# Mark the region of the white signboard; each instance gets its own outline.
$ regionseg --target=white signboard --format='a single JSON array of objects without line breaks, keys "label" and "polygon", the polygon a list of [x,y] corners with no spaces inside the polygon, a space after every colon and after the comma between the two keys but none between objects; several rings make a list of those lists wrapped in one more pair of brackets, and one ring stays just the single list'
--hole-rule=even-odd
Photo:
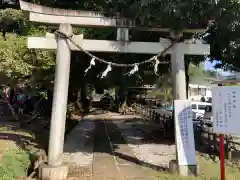
[{"label": "white signboard", "polygon": [[177,149],[178,157],[178,161],[179,165],[196,165],[196,157],[194,139],[193,127],[192,114],[191,101],[187,100],[175,100],[174,103],[174,114],[176,133]]},{"label": "white signboard", "polygon": [[224,86],[218,86],[220,87],[216,87],[212,88],[212,95],[213,101],[212,99],[213,113],[213,128],[215,133],[223,134],[227,134],[240,135],[240,87],[238,86],[228,86],[222,87]]}]

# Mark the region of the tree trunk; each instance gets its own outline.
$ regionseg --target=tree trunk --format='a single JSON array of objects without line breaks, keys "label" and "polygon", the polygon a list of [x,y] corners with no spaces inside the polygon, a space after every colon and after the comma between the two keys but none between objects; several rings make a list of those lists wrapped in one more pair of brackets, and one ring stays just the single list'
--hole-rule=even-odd
[{"label": "tree trunk", "polygon": [[81,93],[81,105],[83,109],[83,110],[85,113],[89,112],[88,105],[88,97],[87,99],[88,93],[88,88],[86,83],[85,82],[82,84]]},{"label": "tree trunk", "polygon": [[118,94],[119,92],[119,101],[118,112],[123,112],[125,109],[127,105],[127,88],[125,84],[122,84],[120,88]]},{"label": "tree trunk", "polygon": [[123,95],[122,97],[122,101],[119,108],[121,109],[119,109],[120,111],[118,112],[123,112],[127,106],[127,95]]},{"label": "tree trunk", "polygon": [[76,104],[77,104],[80,111],[82,112],[83,111],[83,107],[81,101],[82,97],[81,99],[81,89],[80,87],[77,93],[77,97]]},{"label": "tree trunk", "polygon": [[92,84],[91,83],[88,87],[88,98],[89,102],[88,105],[88,109],[91,110],[92,108],[93,94],[94,88]]}]

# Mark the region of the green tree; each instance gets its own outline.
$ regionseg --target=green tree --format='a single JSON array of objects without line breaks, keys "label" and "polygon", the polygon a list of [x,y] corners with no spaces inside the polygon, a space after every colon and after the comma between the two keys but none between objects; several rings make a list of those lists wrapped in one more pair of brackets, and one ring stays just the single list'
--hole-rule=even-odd
[{"label": "green tree", "polygon": [[203,63],[201,63],[197,65],[191,64],[189,65],[188,74],[190,78],[191,80],[191,78],[202,77],[204,76],[204,70]]},{"label": "green tree", "polygon": [[34,86],[38,86],[44,83],[50,83],[53,79],[53,72],[55,64],[55,53],[51,52],[39,50],[31,50],[27,48],[27,40],[25,35],[35,35],[37,36],[45,34],[47,27],[43,26],[35,26],[27,21],[27,15],[20,10],[12,9],[2,9],[0,12],[0,25],[3,31],[7,31],[7,34],[3,33],[6,37],[0,39],[0,60],[1,58],[0,66],[0,70],[2,82],[16,83],[20,80],[24,79],[28,79],[30,83]]},{"label": "green tree", "polygon": [[204,65],[205,64],[201,63],[198,65],[190,64],[189,66],[188,73],[188,74],[191,80],[192,77],[193,79],[197,77],[198,78],[203,78],[201,79],[208,78],[216,78],[217,76],[217,72],[214,70],[206,70],[204,69]]},{"label": "green tree", "polygon": [[[222,63],[221,65],[224,66],[231,64],[238,66],[237,58],[236,58],[239,53],[238,37],[239,25],[239,2],[236,0],[231,0],[227,1],[223,0],[219,0],[217,5],[215,1],[203,0],[189,0],[177,1],[173,0],[167,1],[163,0],[153,1],[129,1],[119,1],[115,0],[109,1],[89,1],[85,0],[81,1],[71,0],[67,1],[59,0],[54,1],[52,0],[35,0],[30,2],[39,3],[53,7],[57,7],[70,9],[93,10],[104,12],[107,16],[119,14],[122,17],[130,18],[136,20],[137,24],[146,25],[155,27],[158,26],[170,28],[178,30],[184,28],[205,28],[208,24],[208,20],[215,20],[215,24],[212,23],[209,31],[210,35],[204,39],[211,44],[211,59],[220,59]],[[114,73],[114,78],[108,77],[111,83],[108,85],[98,78],[95,77],[103,70],[105,66],[100,65],[86,77],[84,77],[83,73],[79,73],[80,69],[86,68],[89,64],[89,57],[84,57],[80,58],[83,63],[81,66],[76,66],[76,73],[72,72],[71,83],[72,88],[79,83],[79,79],[83,79],[85,83],[83,84],[100,84],[103,88],[107,88],[113,85],[118,86],[124,85],[126,86],[125,79],[129,79],[127,84],[145,83],[147,79],[154,79],[154,74],[149,72],[150,68],[146,66],[141,67],[141,72],[132,77],[128,78],[122,75],[129,69],[123,69],[119,71],[121,73]],[[19,24],[23,24],[23,26],[19,26],[22,33],[27,35],[31,32],[40,30],[44,31],[53,29],[50,27],[32,25],[31,23],[19,23],[19,20],[14,19],[16,13],[15,11],[14,16],[7,14],[8,9],[0,11],[5,11],[5,15],[1,15],[2,19],[1,24],[6,24],[5,26],[7,31],[16,32],[17,28],[6,23],[6,17],[10,16],[14,25]],[[77,29],[75,30],[84,32],[85,37],[94,38],[115,39],[116,31],[115,29],[96,29],[89,28],[85,29]],[[145,40],[149,41],[158,39],[160,37],[169,37],[165,33],[147,32],[149,33],[130,30],[132,40]],[[99,53],[98,55],[110,60],[120,61],[129,63],[134,62],[131,58],[131,55],[124,56]],[[190,63],[197,64],[203,60],[203,57],[191,56],[187,56],[185,62],[186,71],[187,69],[188,71]],[[82,56],[81,53],[79,53],[73,58],[73,64],[76,63],[77,56]],[[165,72],[167,68],[160,68],[160,72]],[[189,75],[186,73],[187,82],[189,82]],[[132,56],[136,59],[142,56]],[[187,38],[192,35],[183,35]],[[120,78],[124,79],[120,81],[115,80]],[[21,22],[24,22],[24,15],[23,17]]]}]

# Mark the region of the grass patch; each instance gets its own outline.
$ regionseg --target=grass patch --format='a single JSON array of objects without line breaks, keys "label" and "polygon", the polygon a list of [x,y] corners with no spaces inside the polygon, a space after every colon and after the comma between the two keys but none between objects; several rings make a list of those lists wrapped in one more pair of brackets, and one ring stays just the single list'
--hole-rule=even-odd
[{"label": "grass patch", "polygon": [[[202,157],[198,157],[199,161],[200,169],[201,176],[205,179],[212,180],[219,180],[220,178],[220,166],[219,162],[215,162],[211,160],[206,160],[206,158]],[[236,168],[232,167],[226,165],[225,168],[226,176],[226,180],[236,180],[240,179],[240,173],[239,168],[235,167]]]},{"label": "grass patch", "polygon": [[28,167],[29,167],[31,163],[30,159],[30,155],[25,151],[19,150],[14,150],[3,153],[1,160],[0,167],[0,174],[1,180],[15,180],[19,177],[23,176],[27,176],[28,171]]},{"label": "grass patch", "polygon": [[0,126],[0,136],[2,137],[0,140],[0,179],[3,180],[15,180],[19,177],[26,177],[28,174],[28,168],[29,168],[31,164],[31,160],[35,157],[33,154],[28,152],[28,147],[26,146],[33,144],[34,142],[34,134],[26,131],[22,129],[18,128],[14,125],[6,123]]},{"label": "grass patch", "polygon": [[[200,173],[198,177],[180,177],[180,176],[167,173],[157,173],[155,176],[154,180],[219,180],[220,178],[220,171],[219,166],[220,168],[219,162],[215,162],[209,159],[208,160],[205,158],[198,155],[197,158],[198,158],[198,162]],[[225,170],[226,172],[226,180],[236,180],[240,179],[240,172],[239,168],[237,168],[226,166]]]}]

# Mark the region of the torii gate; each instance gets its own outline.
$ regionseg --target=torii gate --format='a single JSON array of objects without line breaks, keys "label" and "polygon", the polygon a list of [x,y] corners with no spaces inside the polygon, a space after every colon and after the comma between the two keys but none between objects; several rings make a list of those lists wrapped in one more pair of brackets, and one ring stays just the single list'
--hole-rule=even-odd
[{"label": "torii gate", "polygon": [[[30,12],[29,17],[29,21],[51,24],[60,24],[59,30],[69,35],[73,34],[71,25],[93,27],[114,27],[118,28],[118,37],[116,41],[84,39],[82,35],[74,35],[73,38],[82,48],[88,51],[97,52],[135,53],[142,54],[157,54],[169,46],[171,42],[161,39],[159,43],[155,42],[134,42],[128,41],[128,28],[133,28],[142,31],[162,31],[169,32],[171,29],[163,28],[144,28],[136,26],[132,21],[125,21],[125,26],[122,26],[122,20],[114,17],[110,18],[105,17],[100,13],[88,11],[77,11],[46,7],[22,1],[20,1],[20,5],[21,9]],[[28,48],[34,49],[57,50],[56,69],[55,75],[54,90],[52,110],[49,145],[48,156],[48,164],[41,168],[40,175],[42,179],[56,179],[61,180],[66,178],[68,173],[68,168],[62,164],[61,157],[63,150],[66,115],[68,89],[70,69],[70,65],[71,51],[78,51],[79,49],[69,41],[63,38],[59,37],[56,40],[52,35],[44,37],[28,37]],[[174,99],[186,100],[186,83],[185,76],[184,55],[205,55],[210,53],[210,46],[205,44],[176,43],[167,53],[171,54],[171,63],[174,82]],[[194,30],[184,29],[183,32],[203,32],[203,29]],[[183,166],[183,175],[186,170]],[[121,42],[118,40],[126,40]],[[179,168],[180,172],[181,174],[181,168]]]}]

